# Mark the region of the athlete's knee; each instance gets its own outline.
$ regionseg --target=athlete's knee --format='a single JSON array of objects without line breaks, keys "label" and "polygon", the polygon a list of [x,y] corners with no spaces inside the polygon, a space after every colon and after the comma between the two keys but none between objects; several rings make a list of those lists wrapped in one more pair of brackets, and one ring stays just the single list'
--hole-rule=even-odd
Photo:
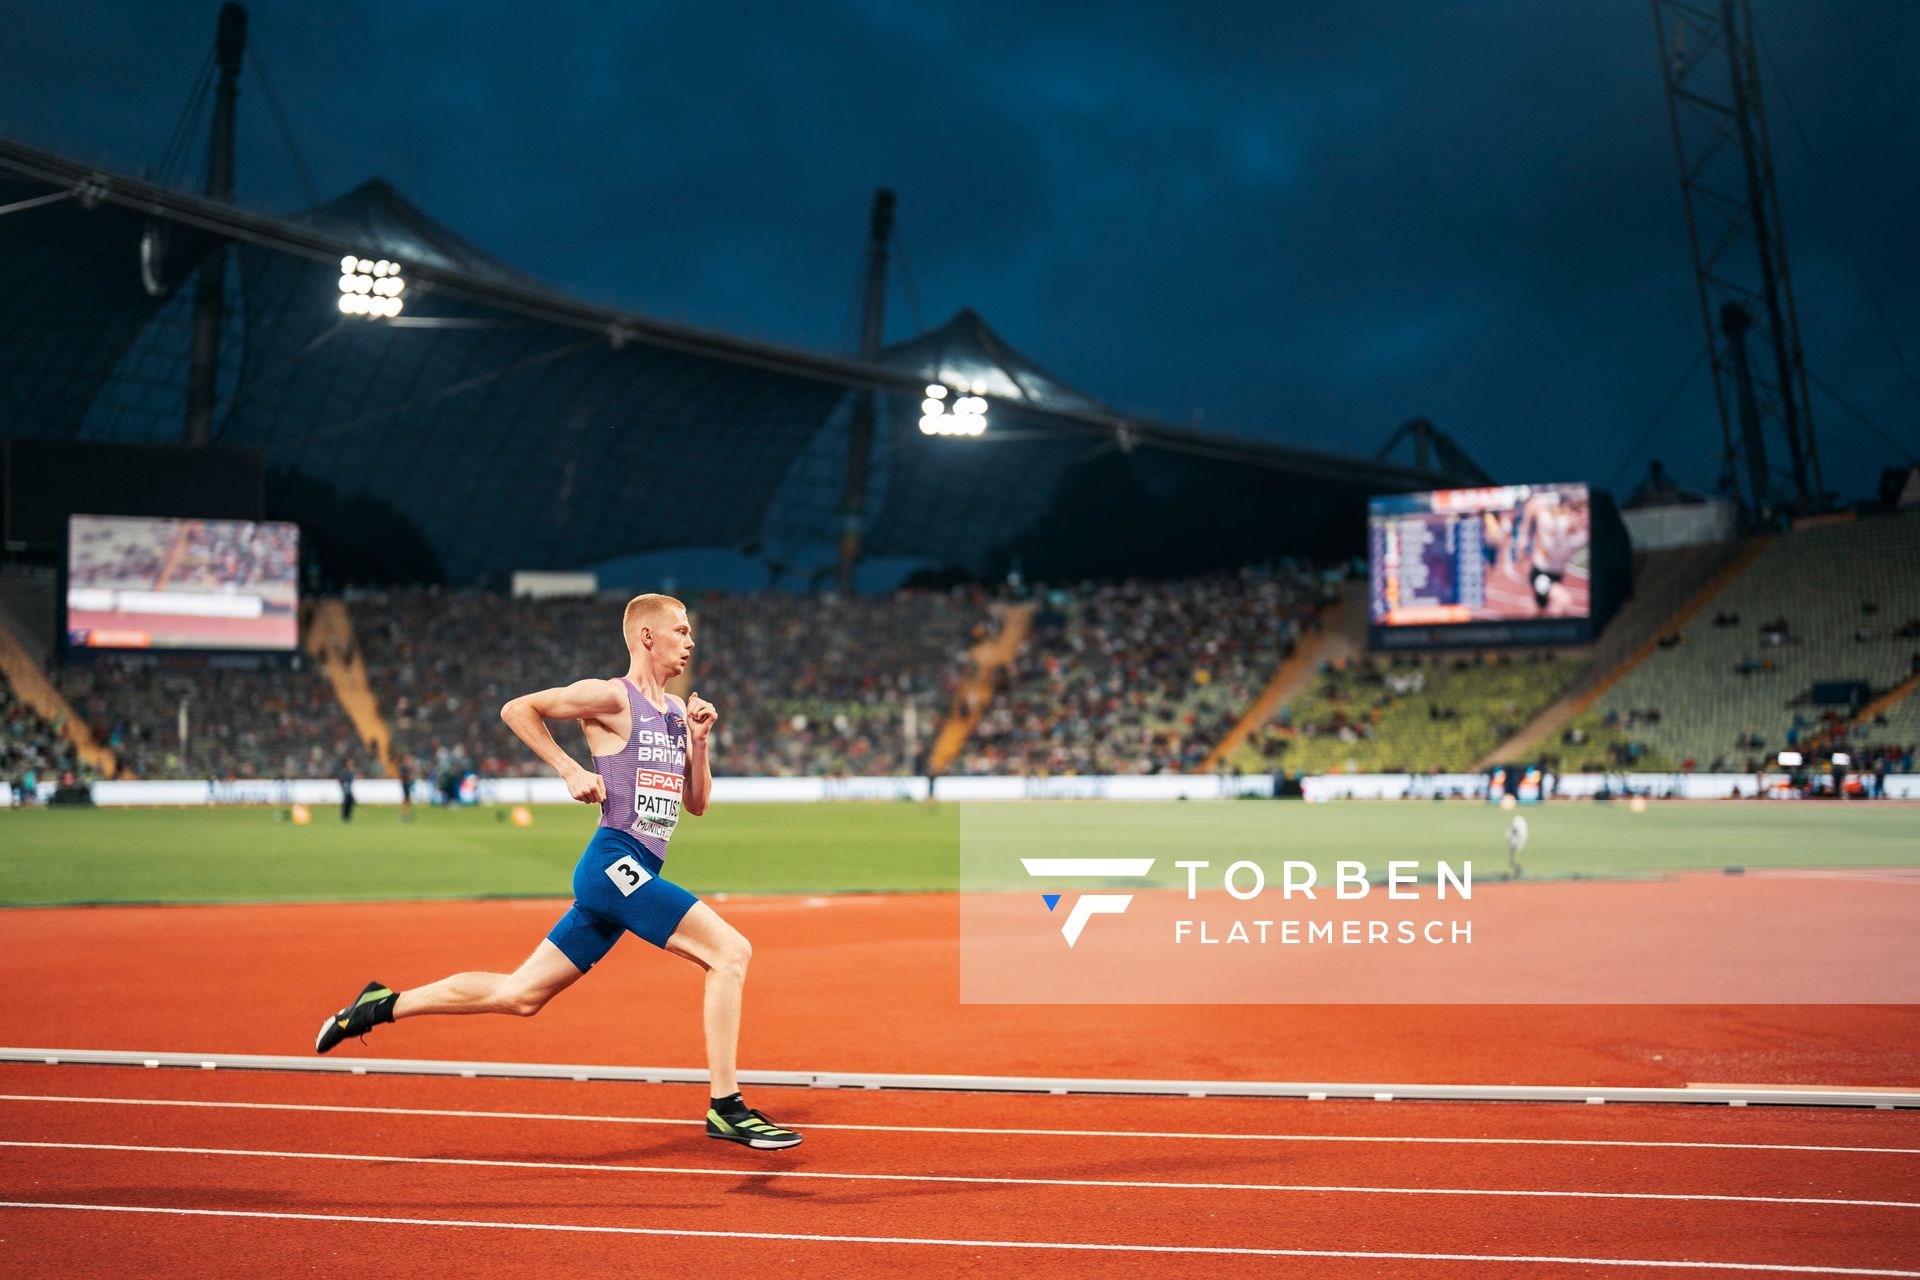
[{"label": "athlete's knee", "polygon": [[551,992],[541,989],[526,987],[510,987],[502,991],[500,998],[501,1011],[518,1017],[530,1017],[540,1012],[551,997]]},{"label": "athlete's knee", "polygon": [[752,944],[742,935],[735,931],[721,945],[716,957],[715,968],[743,979],[752,956]]}]

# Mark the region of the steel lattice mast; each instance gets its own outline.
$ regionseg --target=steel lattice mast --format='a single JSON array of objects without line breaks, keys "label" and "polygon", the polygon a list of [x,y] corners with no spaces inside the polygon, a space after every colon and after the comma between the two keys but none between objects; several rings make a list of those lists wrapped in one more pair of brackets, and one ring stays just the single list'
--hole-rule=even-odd
[{"label": "steel lattice mast", "polygon": [[[1825,500],[1762,99],[1753,21],[1748,0],[1652,0],[1702,314],[1711,353],[1726,467],[1722,482],[1758,520],[1781,510],[1811,512]],[[1768,466],[1768,436],[1784,442],[1788,465],[1784,472]]]},{"label": "steel lattice mast", "polygon": [[[855,393],[842,500],[842,525],[837,583],[841,593],[850,595],[854,592],[866,517],[868,477],[876,413],[876,391],[862,390]],[[883,342],[889,243],[894,223],[895,195],[889,188],[876,191],[871,209],[868,248],[863,284],[859,357],[870,364],[876,361]]]}]

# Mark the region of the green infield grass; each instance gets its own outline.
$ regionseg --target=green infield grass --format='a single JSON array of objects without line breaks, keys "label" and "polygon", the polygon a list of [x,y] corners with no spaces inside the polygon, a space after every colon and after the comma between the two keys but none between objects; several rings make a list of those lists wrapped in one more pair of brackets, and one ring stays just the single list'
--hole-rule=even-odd
[{"label": "green infield grass", "polygon": [[[705,817],[684,819],[674,841],[667,874],[697,893],[931,891],[957,889],[963,839],[970,859],[1008,849],[1009,888],[1018,882],[1014,855],[1152,855],[1169,884],[1175,859],[1211,859],[1218,870],[1235,858],[1312,860],[1327,875],[1335,859],[1359,859],[1379,873],[1390,859],[1472,861],[1479,878],[1505,871],[1507,813],[1459,801],[1309,805],[1298,802],[1140,803],[1067,801],[958,806],[898,802],[718,806]],[[314,808],[311,825],[295,826],[277,809],[0,810],[0,904],[569,897],[571,868],[593,828],[593,813],[578,806],[535,807],[530,827],[513,826],[505,808],[416,811],[404,824],[394,808],[363,806],[349,825],[327,808]],[[1524,862],[1529,877],[1636,876],[1694,867],[1920,865],[1920,808],[1866,804],[1720,803],[1655,804],[1639,815],[1622,805],[1558,804],[1524,811],[1532,831]]]}]

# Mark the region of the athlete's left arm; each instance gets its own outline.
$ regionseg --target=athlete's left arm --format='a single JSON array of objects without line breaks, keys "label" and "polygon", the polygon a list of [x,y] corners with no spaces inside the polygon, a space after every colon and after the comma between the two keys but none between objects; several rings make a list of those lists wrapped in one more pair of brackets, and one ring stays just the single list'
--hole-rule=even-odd
[{"label": "athlete's left arm", "polygon": [[685,811],[694,816],[701,816],[707,810],[712,786],[712,777],[709,754],[709,736],[718,716],[715,707],[693,691],[685,703],[685,717],[688,728],[689,747],[683,801]]}]

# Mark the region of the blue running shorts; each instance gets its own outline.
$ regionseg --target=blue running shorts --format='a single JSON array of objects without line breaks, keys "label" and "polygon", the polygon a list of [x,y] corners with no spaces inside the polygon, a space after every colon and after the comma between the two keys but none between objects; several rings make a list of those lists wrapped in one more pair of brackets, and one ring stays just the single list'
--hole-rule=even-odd
[{"label": "blue running shorts", "polygon": [[624,932],[631,932],[662,949],[698,898],[687,890],[661,877],[662,861],[630,835],[610,827],[600,827],[591,840],[575,868],[573,880],[574,903],[549,932],[548,937],[583,974],[605,956]]}]

